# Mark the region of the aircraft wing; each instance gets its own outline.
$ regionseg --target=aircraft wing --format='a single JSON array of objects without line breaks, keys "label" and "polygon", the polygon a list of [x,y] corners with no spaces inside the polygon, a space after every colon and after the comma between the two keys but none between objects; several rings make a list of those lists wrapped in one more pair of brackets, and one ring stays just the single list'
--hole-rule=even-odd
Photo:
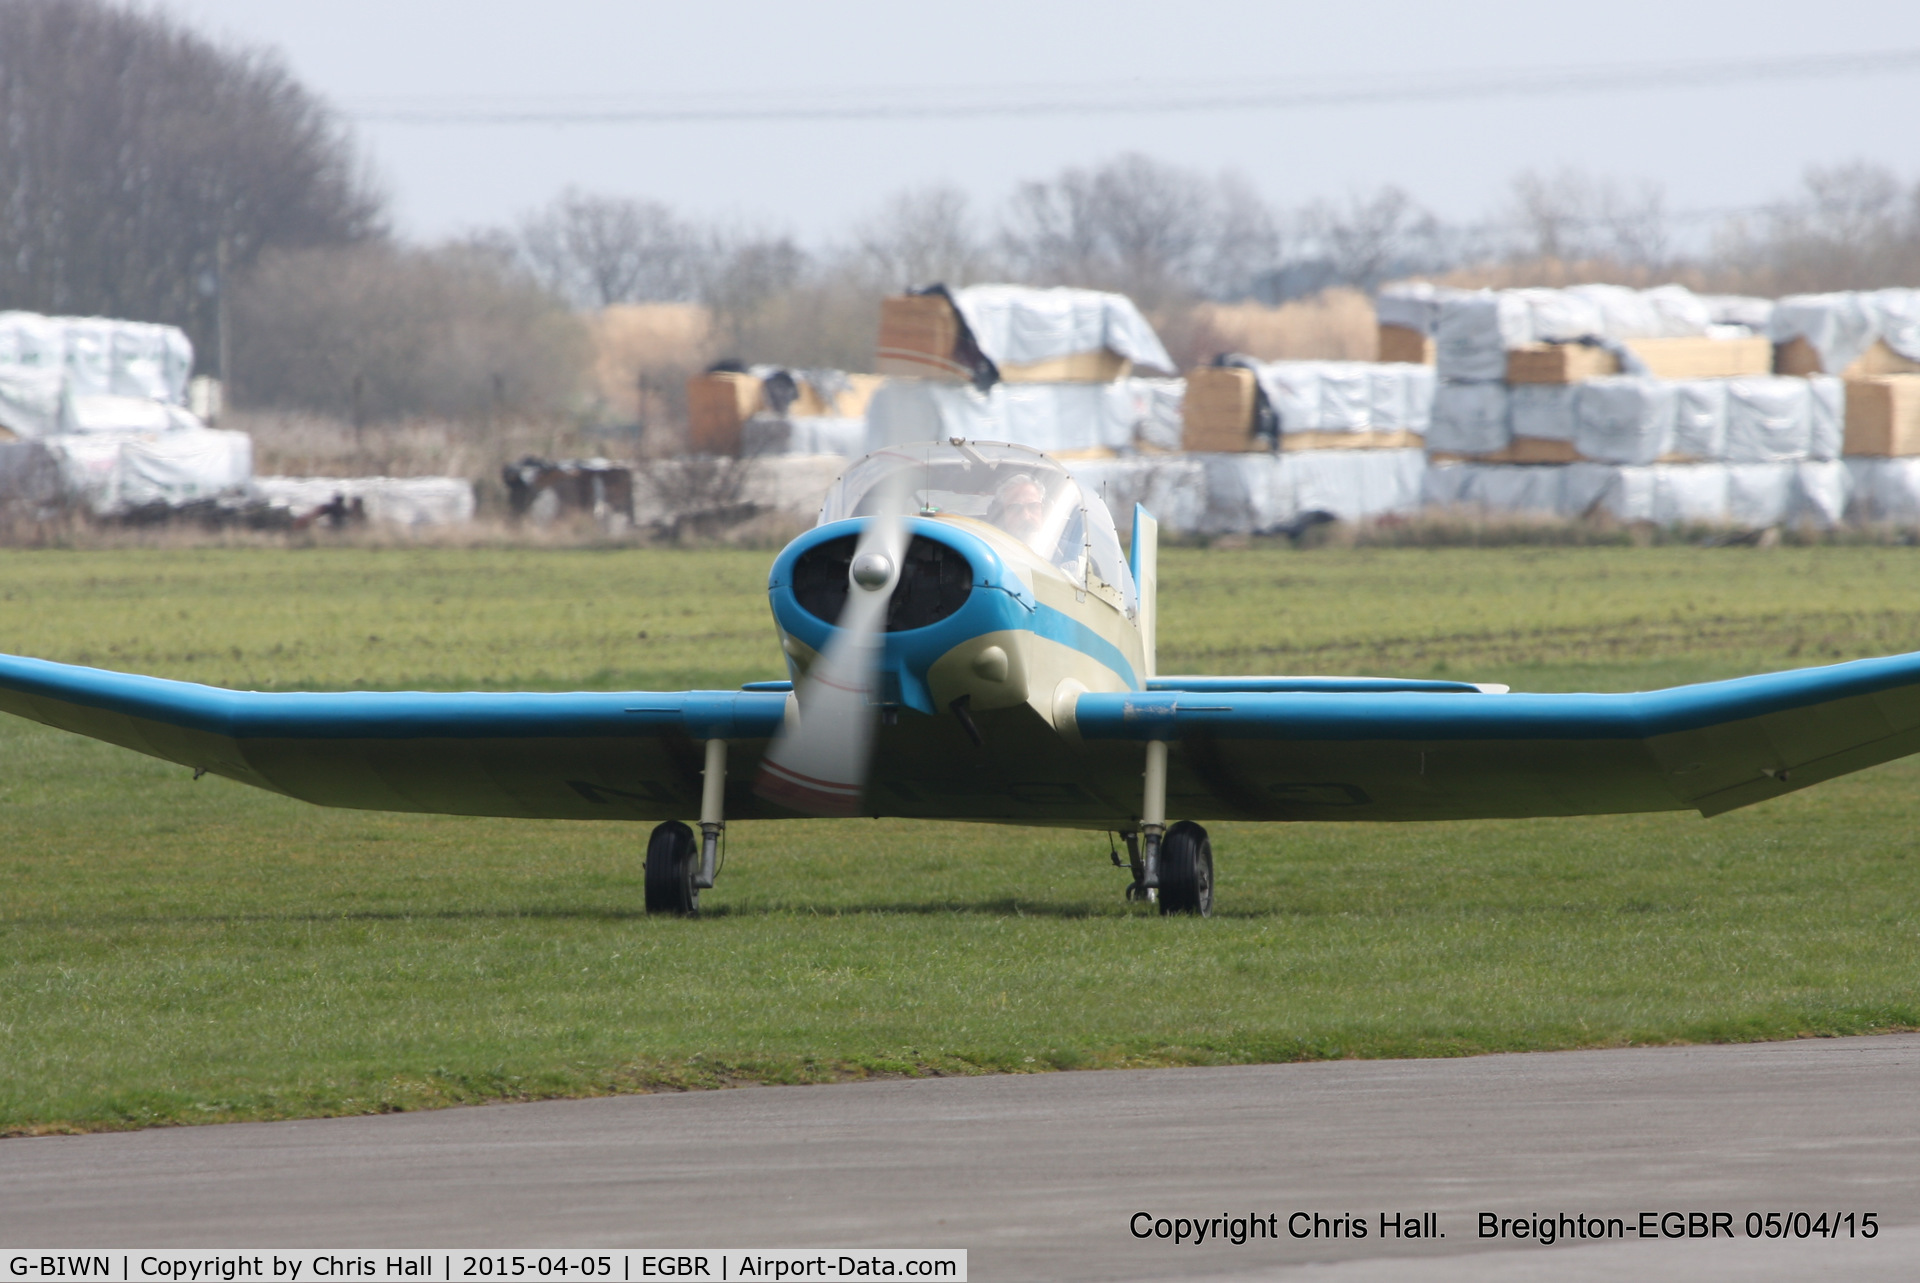
[{"label": "aircraft wing", "polygon": [[698,814],[704,741],[715,736],[730,740],[728,807],[739,818],[787,813],[755,802],[749,789],[762,752],[784,717],[787,696],[781,692],[582,693],[246,692],[0,655],[0,711],[106,741],[171,762],[319,804],[382,810],[541,818],[660,820]]},{"label": "aircraft wing", "polygon": [[1406,820],[1594,814],[1692,808],[1709,817],[1920,750],[1920,653],[1632,694],[1493,694],[1462,683],[1402,683],[1329,690],[1322,679],[1158,679],[1156,684],[1187,683],[1192,689],[1081,695],[1075,713],[1079,733],[1093,750],[1116,748],[1110,741],[1164,739],[1172,744],[1168,814],[1194,818]]}]

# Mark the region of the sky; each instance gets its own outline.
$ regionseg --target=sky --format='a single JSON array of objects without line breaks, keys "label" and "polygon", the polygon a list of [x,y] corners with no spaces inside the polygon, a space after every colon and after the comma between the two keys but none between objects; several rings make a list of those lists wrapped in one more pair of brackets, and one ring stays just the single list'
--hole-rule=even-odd
[{"label": "sky", "polygon": [[[662,4],[631,0],[325,0],[162,0],[162,7],[220,41],[276,49],[303,81],[344,113],[403,234],[426,240],[509,223],[567,189],[661,200],[690,216],[825,241],[909,186],[957,184],[989,215],[1017,184],[1133,150],[1201,172],[1237,171],[1283,208],[1394,183],[1446,218],[1468,220],[1495,213],[1516,171],[1573,167],[1600,178],[1661,184],[1673,211],[1747,209],[1788,195],[1807,167],[1866,158],[1920,181],[1920,62],[1834,76],[1709,83],[1691,70],[1629,88],[1444,100],[1327,103],[1279,109],[1245,101],[1275,92],[1386,91],[1422,83],[1466,88],[1529,72],[1568,85],[1578,70],[1920,50],[1920,3],[1898,0],[1612,0],[1600,5],[1449,0],[1168,4],[979,0],[967,4],[743,1]],[[550,114],[623,110],[1017,105],[1065,99],[1124,105],[1201,96],[1228,100],[1203,111],[553,123]],[[534,124],[473,118],[536,115]]]}]

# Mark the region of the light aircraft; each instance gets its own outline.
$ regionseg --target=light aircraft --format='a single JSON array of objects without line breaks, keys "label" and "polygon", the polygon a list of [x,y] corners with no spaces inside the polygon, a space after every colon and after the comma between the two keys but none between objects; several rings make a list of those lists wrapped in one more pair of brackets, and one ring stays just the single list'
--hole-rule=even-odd
[{"label": "light aircraft", "polygon": [[13,657],[0,657],[0,710],[320,805],[465,815],[655,821],[643,866],[648,911],[690,914],[714,879],[726,822],[817,815],[871,815],[1108,830],[1125,836],[1130,899],[1156,902],[1161,913],[1211,913],[1214,868],[1204,820],[1443,820],[1695,809],[1709,817],[1920,750],[1920,653],[1632,694],[1524,694],[1468,682],[1336,677],[1175,677],[1155,671],[1156,523],[1137,506],[1127,554],[1106,508],[1053,459],[1025,447],[954,439],[887,447],[851,465],[826,496],[818,524],[779,553],[769,575],[769,601],[790,677],[732,691],[529,693],[249,693]]}]

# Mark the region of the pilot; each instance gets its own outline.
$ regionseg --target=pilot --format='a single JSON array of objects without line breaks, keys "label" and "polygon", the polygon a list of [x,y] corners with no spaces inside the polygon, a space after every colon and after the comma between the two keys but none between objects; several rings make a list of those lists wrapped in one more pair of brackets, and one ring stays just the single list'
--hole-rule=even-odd
[{"label": "pilot", "polygon": [[1039,483],[1026,473],[1018,473],[1001,483],[987,515],[987,521],[1030,545],[1039,537],[1045,518],[1045,492]]}]

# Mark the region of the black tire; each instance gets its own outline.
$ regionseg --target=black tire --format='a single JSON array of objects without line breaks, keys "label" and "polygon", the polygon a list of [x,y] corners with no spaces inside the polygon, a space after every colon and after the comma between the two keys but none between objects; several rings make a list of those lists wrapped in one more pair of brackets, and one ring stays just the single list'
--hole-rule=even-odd
[{"label": "black tire", "polygon": [[1213,903],[1213,863],[1210,842],[1205,829],[1196,823],[1181,821],[1170,826],[1162,840],[1159,858],[1159,910],[1162,915],[1185,914],[1210,917]]},{"label": "black tire", "polygon": [[696,840],[692,829],[684,822],[670,821],[658,825],[651,833],[645,860],[645,905],[648,913],[692,916],[698,912],[698,889],[695,885]]}]

